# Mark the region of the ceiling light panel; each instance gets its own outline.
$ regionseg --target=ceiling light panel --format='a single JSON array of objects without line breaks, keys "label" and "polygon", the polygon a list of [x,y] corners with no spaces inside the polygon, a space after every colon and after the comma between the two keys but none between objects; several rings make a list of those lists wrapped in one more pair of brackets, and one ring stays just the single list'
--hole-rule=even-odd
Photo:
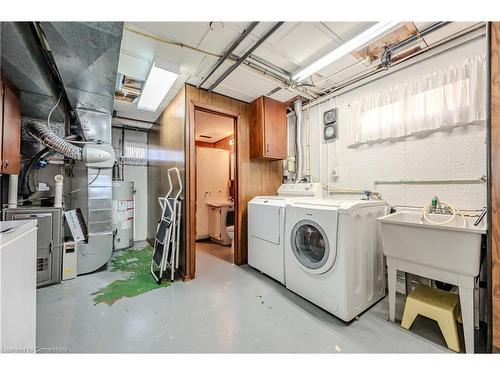
[{"label": "ceiling light panel", "polygon": [[326,55],[300,71],[292,77],[297,81],[301,81],[311,76],[311,75],[324,68],[333,62],[361,47],[378,37],[393,29],[400,22],[380,22],[371,27],[353,38],[347,41]]},{"label": "ceiling light panel", "polygon": [[175,64],[162,59],[157,58],[153,63],[149,72],[148,76],[137,105],[138,109],[155,112],[165,97],[179,75],[179,66]]}]

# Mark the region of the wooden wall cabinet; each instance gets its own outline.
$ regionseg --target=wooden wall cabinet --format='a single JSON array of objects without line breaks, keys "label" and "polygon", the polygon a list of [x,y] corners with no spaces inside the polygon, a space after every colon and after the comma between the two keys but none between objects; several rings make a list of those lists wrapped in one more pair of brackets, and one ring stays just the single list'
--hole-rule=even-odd
[{"label": "wooden wall cabinet", "polygon": [[249,123],[250,121],[250,154],[251,158],[257,158],[275,160],[287,159],[287,131],[286,108],[285,104],[276,100],[263,96],[250,103]]},{"label": "wooden wall cabinet", "polygon": [[0,76],[0,89],[1,93],[0,102],[0,154],[0,173],[5,174],[19,174],[20,168],[20,153],[21,131],[21,105],[17,91],[3,76]]}]

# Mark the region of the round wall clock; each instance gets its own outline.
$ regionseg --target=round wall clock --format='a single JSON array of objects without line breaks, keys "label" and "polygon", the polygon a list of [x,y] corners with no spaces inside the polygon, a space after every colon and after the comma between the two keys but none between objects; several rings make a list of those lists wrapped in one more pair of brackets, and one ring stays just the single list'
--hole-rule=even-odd
[{"label": "round wall clock", "polygon": [[336,110],[335,108],[324,112],[323,117],[323,121],[324,125],[328,125],[336,122],[337,119]]}]

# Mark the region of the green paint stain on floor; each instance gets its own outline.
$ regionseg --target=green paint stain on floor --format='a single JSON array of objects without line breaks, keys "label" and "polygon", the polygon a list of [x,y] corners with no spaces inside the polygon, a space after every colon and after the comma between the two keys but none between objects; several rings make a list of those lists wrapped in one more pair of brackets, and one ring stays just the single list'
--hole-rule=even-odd
[{"label": "green paint stain on floor", "polygon": [[149,245],[141,249],[134,249],[126,250],[113,257],[108,264],[112,272],[122,272],[124,277],[111,283],[92,294],[94,297],[93,301],[95,305],[103,302],[111,306],[120,299],[134,297],[156,289],[169,286],[172,283],[164,281],[161,285],[157,284],[150,272],[150,268],[153,248]]}]

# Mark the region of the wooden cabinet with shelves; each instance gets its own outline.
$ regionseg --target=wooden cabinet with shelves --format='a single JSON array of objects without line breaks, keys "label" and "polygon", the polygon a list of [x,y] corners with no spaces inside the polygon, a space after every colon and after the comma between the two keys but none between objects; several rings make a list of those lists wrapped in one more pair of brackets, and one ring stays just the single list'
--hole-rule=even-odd
[{"label": "wooden cabinet with shelves", "polygon": [[250,154],[251,158],[257,158],[275,160],[287,159],[287,134],[286,105],[276,100],[263,96],[250,103],[249,123],[250,127]]},{"label": "wooden cabinet with shelves", "polygon": [[21,131],[21,105],[17,91],[4,77],[0,75],[0,88],[1,92],[0,103],[0,155],[0,173],[5,174],[19,174],[20,168],[20,153]]}]

